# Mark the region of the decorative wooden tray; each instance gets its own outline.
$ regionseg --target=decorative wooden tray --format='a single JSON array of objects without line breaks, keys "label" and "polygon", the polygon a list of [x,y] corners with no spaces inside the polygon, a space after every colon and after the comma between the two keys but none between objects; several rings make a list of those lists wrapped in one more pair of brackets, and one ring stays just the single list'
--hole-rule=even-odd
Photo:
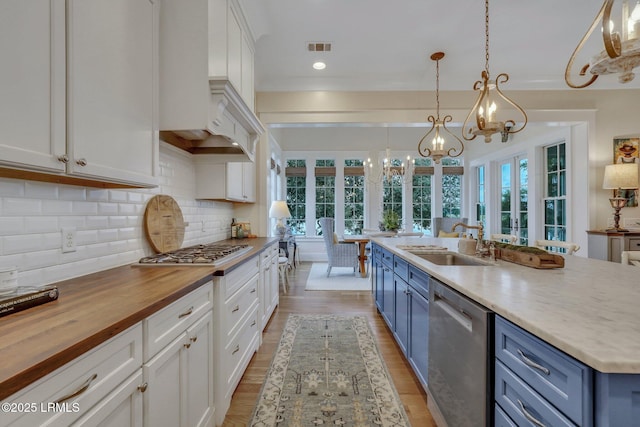
[{"label": "decorative wooden tray", "polygon": [[564,259],[561,255],[548,253],[530,253],[504,248],[496,247],[496,258],[506,261],[534,268],[540,269],[563,268],[564,266]]}]

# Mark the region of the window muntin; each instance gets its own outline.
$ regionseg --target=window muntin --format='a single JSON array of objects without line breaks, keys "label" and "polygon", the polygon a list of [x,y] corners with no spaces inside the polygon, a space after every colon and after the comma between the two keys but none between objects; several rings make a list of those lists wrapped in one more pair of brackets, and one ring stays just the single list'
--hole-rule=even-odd
[{"label": "window muntin", "polygon": [[287,160],[287,168],[285,169],[286,181],[286,199],[291,215],[287,222],[293,235],[306,235],[306,160]]},{"label": "window muntin", "polygon": [[431,159],[415,159],[415,171],[412,180],[412,199],[413,231],[426,233],[431,229],[432,207],[432,188],[433,168],[426,169],[431,166]]},{"label": "window muntin", "polygon": [[355,235],[362,234],[364,226],[364,184],[365,186],[364,172],[361,173],[359,168],[363,166],[362,160],[345,160],[344,189],[344,216],[345,220],[344,229],[344,234],[349,235]]},{"label": "window muntin", "polygon": [[443,169],[442,182],[442,207],[443,217],[461,217],[462,186],[461,163],[461,159],[446,158],[442,160]]},{"label": "window muntin", "polygon": [[567,178],[566,161],[566,144],[562,142],[544,148],[545,187],[544,206],[544,239],[566,241],[567,237],[567,220],[566,215],[567,202],[566,198],[567,194],[566,176]]},{"label": "window muntin", "polygon": [[[325,217],[335,218],[335,189],[336,185],[335,178],[335,160],[316,160],[315,192],[316,196],[315,212],[316,220],[320,218]],[[322,229],[316,221],[316,235],[322,235]]]}]

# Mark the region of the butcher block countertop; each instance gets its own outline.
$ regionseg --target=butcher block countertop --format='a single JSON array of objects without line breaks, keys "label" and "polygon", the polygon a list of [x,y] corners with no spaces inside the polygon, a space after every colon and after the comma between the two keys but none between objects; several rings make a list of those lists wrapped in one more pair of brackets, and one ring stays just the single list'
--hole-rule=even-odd
[{"label": "butcher block countertop", "polygon": [[220,276],[262,251],[278,238],[253,238],[249,239],[221,241],[216,243],[247,244],[252,246],[252,250],[220,267],[202,266],[143,267],[127,265],[56,283],[60,292],[58,300],[0,318],[0,399],[4,399],[38,379],[55,370],[201,286],[212,280],[213,276]]}]

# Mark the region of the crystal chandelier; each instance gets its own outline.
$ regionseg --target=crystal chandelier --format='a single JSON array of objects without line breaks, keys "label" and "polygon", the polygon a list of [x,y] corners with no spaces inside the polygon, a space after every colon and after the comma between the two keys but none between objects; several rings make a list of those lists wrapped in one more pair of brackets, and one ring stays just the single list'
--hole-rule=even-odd
[{"label": "crystal chandelier", "polygon": [[[463,125],[463,138],[470,141],[479,135],[484,135],[485,142],[491,142],[491,136],[496,133],[501,133],[505,142],[509,134],[513,134],[522,131],[527,123],[527,115],[523,109],[503,94],[499,85],[507,82],[509,78],[508,74],[504,73],[499,74],[495,80],[490,80],[489,65],[489,1],[485,0],[485,69],[481,74],[482,80],[476,81],[473,87],[474,91],[479,91],[479,95],[473,107],[469,113]],[[516,122],[512,119],[500,120],[499,115],[500,110],[495,102],[506,103],[519,111],[523,118],[521,126],[516,126]],[[468,124],[472,117],[475,117],[475,126]]]},{"label": "crystal chandelier", "polygon": [[[432,115],[428,116],[427,120],[432,123],[432,127],[420,140],[418,146],[418,153],[424,157],[431,157],[437,165],[444,156],[452,157],[457,157],[461,155],[464,150],[464,146],[461,140],[446,127],[446,123],[452,121],[452,115],[447,115],[442,119],[440,118],[439,103],[439,61],[446,55],[442,52],[436,52],[429,57],[436,62],[436,118]],[[460,144],[459,148],[454,147],[444,148],[446,143],[443,131],[447,133]],[[434,133],[430,148],[426,143],[424,147],[422,145],[432,133]]]},{"label": "crystal chandelier", "polygon": [[[610,19],[614,0],[605,0],[602,7],[596,16],[587,32],[580,41],[570,58],[565,71],[565,80],[568,86],[575,88],[584,88],[591,85],[601,75],[606,74],[619,73],[618,79],[620,83],[627,83],[634,79],[633,69],[640,64],[640,1],[637,2],[632,11],[630,11],[628,0],[623,0],[621,15],[620,32],[614,30],[614,22]],[[602,20],[602,31],[604,50],[592,58],[589,64],[584,65],[579,72],[579,76],[586,76],[587,69],[592,75],[585,83],[577,84],[571,80],[571,71],[577,55],[591,34]]]}]

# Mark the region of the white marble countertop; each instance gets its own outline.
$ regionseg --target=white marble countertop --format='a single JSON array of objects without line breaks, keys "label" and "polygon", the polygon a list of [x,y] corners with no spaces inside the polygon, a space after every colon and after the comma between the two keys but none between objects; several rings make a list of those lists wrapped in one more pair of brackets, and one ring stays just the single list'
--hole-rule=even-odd
[{"label": "white marble countertop", "polygon": [[640,373],[640,268],[576,256],[565,256],[565,267],[556,269],[534,269],[499,260],[492,266],[439,266],[395,246],[400,245],[440,245],[456,252],[458,239],[400,237],[402,238],[374,238],[373,241],[383,246],[453,288],[591,367],[604,373]]}]

